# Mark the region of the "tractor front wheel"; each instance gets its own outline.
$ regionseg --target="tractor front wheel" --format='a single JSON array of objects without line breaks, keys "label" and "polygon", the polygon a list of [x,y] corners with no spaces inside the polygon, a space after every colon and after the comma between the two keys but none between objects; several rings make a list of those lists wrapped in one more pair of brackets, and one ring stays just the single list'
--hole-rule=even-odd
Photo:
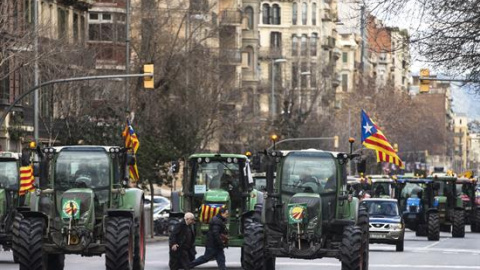
[{"label": "tractor front wheel", "polygon": [[25,218],[20,221],[18,229],[18,233],[16,241],[17,254],[20,266],[19,270],[39,270],[48,269],[48,260],[46,260],[47,255],[44,254],[43,247],[43,233],[45,225],[43,218]]},{"label": "tractor front wheel", "polygon": [[134,260],[134,264],[133,269],[136,270],[143,270],[145,267],[145,252],[146,248],[145,237],[145,220],[144,205],[143,201],[139,204],[141,204],[141,211],[140,216],[136,222],[135,231],[135,243]]},{"label": "tractor front wheel", "polygon": [[134,252],[134,236],[132,219],[127,217],[108,217],[106,224],[105,248],[106,266],[106,270],[133,270]]},{"label": "tractor front wheel", "polygon": [[452,229],[452,237],[461,238],[463,238],[465,235],[465,214],[464,210],[454,210],[453,224]]},{"label": "tractor front wheel", "polygon": [[270,257],[265,257],[264,242],[264,228],[262,224],[254,221],[250,218],[249,222],[246,222],[244,230],[244,240],[242,248],[242,256],[241,254],[242,262],[241,264],[244,269],[251,270],[275,270],[275,259]]},{"label": "tractor front wheel", "polygon": [[342,270],[368,270],[368,243],[364,243],[363,239],[363,233],[362,229],[358,226],[348,226],[344,229],[342,241],[340,248],[340,254],[341,258]]},{"label": "tractor front wheel", "polygon": [[440,237],[440,230],[439,217],[438,213],[430,213],[428,216],[428,220],[427,237],[429,241],[438,241]]}]

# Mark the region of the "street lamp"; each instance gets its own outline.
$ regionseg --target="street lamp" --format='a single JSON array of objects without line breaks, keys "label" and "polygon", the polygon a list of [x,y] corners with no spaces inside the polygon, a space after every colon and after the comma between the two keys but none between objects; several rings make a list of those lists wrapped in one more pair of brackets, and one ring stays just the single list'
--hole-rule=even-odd
[{"label": "street lamp", "polygon": [[280,58],[282,59],[272,59],[272,77],[271,96],[271,110],[272,122],[274,118],[276,110],[275,93],[275,64],[287,62],[287,59]]},{"label": "street lamp", "polygon": [[[305,71],[300,73],[300,80],[301,78],[300,84],[298,96],[298,111],[301,112],[301,108],[302,94],[303,76],[310,76],[311,74],[311,72],[309,71]],[[307,87],[308,77],[305,82],[305,86]]]}]

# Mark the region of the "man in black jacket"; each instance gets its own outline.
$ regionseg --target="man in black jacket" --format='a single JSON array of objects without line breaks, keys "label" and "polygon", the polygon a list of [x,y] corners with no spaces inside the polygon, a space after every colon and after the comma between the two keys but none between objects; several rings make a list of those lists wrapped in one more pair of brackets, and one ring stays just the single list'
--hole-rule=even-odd
[{"label": "man in black jacket", "polygon": [[210,221],[209,226],[209,230],[207,234],[206,247],[204,255],[194,260],[190,265],[192,268],[199,265],[203,264],[213,259],[216,259],[219,270],[226,270],[224,249],[227,244],[225,241],[227,238],[228,233],[226,227],[226,223],[229,213],[228,209],[224,208],[221,208],[216,216]]},{"label": "man in black jacket", "polygon": [[171,270],[176,270],[181,268],[186,270],[190,270],[190,262],[195,259],[195,247],[194,243],[195,239],[195,234],[194,230],[191,225],[195,223],[194,215],[188,211],[184,216],[184,219],[179,222],[175,227],[172,232],[170,236],[169,242],[170,250],[170,258],[169,265]]}]

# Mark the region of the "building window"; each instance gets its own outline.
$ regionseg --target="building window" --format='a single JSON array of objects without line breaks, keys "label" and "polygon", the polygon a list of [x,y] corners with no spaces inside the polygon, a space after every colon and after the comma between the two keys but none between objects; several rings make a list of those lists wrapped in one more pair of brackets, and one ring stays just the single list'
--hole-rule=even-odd
[{"label": "building window", "polygon": [[78,14],[74,13],[73,16],[73,38],[76,43],[78,42],[79,36],[79,29]]},{"label": "building window", "polygon": [[305,74],[305,75],[301,73],[305,73],[308,72],[308,66],[306,62],[302,62],[301,65],[300,75],[301,81],[301,87],[304,88],[308,87],[308,82],[309,76]]},{"label": "building window", "polygon": [[64,10],[60,8],[57,9],[58,19],[58,38],[61,39],[66,38],[67,36],[67,12]]},{"label": "building window", "polygon": [[348,53],[347,52],[343,52],[342,55],[342,61],[343,63],[347,63],[348,61]]},{"label": "building window", "polygon": [[254,13],[253,8],[249,6],[245,8],[245,12],[247,19],[247,26],[249,30],[253,29],[254,21]]},{"label": "building window", "polygon": [[317,47],[318,35],[315,33],[314,32],[311,36],[310,44],[311,56],[316,56],[317,54]]},{"label": "building window", "polygon": [[249,46],[247,48],[246,46],[245,52],[247,53],[246,58],[246,66],[250,68],[254,67],[253,66],[254,58],[253,60],[254,52],[253,47]]},{"label": "building window", "polygon": [[298,63],[292,63],[292,86],[293,88],[297,88],[298,86]]},{"label": "building window", "polygon": [[80,21],[80,32],[81,44],[83,45],[85,42],[85,32],[86,34],[85,29],[86,24],[85,17],[83,16],[81,16]]},{"label": "building window", "polygon": [[292,38],[292,56],[298,56],[298,40],[297,36],[293,35]]},{"label": "building window", "polygon": [[296,2],[294,2],[292,6],[292,23],[293,25],[297,25],[297,20],[298,10],[298,6]]},{"label": "building window", "polygon": [[268,4],[264,4],[262,10],[262,23],[265,24],[270,24],[269,20],[270,16],[270,6]]},{"label": "building window", "polygon": [[307,23],[307,16],[308,8],[307,3],[303,2],[305,3],[302,3],[302,25],[306,25]]},{"label": "building window", "polygon": [[281,33],[279,32],[271,32],[270,41],[270,47],[276,49],[282,48],[281,47]]},{"label": "building window", "polygon": [[316,76],[317,68],[316,63],[311,63],[310,66],[310,72],[311,72],[310,76],[311,82],[310,81],[312,89],[317,87],[317,80]]},{"label": "building window", "polygon": [[9,102],[10,94],[10,88],[9,81],[10,79],[8,73],[9,75],[9,61],[6,61],[0,68],[1,72],[0,73],[2,77],[0,77],[0,99],[4,102]]},{"label": "building window", "polygon": [[342,74],[342,91],[347,92],[348,90],[348,74]]},{"label": "building window", "polygon": [[301,40],[301,56],[307,56],[307,35],[303,34],[305,35],[302,35]]},{"label": "building window", "polygon": [[89,16],[89,40],[96,41],[112,41],[110,42],[118,41],[122,42],[126,39],[125,26],[125,21],[122,21],[123,14],[101,13],[91,13]]},{"label": "building window", "polygon": [[[33,25],[34,19],[34,0],[25,0],[24,3],[24,8],[25,22],[29,25]],[[14,3],[16,2],[15,0]]]},{"label": "building window", "polygon": [[317,17],[317,7],[316,3],[312,3],[312,25],[316,25]]},{"label": "building window", "polygon": [[276,25],[280,25],[281,23],[281,15],[280,8],[278,4],[274,4],[272,7],[273,19],[272,24]]}]

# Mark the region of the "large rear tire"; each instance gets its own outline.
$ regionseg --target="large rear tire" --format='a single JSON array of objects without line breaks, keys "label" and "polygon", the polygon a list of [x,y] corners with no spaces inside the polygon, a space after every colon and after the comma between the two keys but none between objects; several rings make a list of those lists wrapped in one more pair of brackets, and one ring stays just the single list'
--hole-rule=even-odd
[{"label": "large rear tire", "polygon": [[136,270],[143,270],[145,267],[145,252],[146,248],[145,237],[145,219],[144,204],[142,199],[141,206],[141,211],[140,215],[139,220],[137,220],[135,228],[135,243],[134,262],[133,269]]},{"label": "large rear tire", "polygon": [[15,263],[19,263],[18,252],[18,245],[17,241],[18,241],[20,227],[20,223],[22,219],[22,215],[17,212],[14,217],[14,219],[12,225],[12,248],[13,258]]},{"label": "large rear tire", "polygon": [[25,218],[21,220],[18,229],[18,234],[16,242],[17,248],[17,254],[20,266],[19,270],[42,270],[47,269],[47,264],[48,260],[45,260],[45,257],[43,249],[43,233],[45,225],[43,218]]},{"label": "large rear tire", "polygon": [[369,247],[363,243],[363,234],[362,229],[358,226],[348,226],[344,229],[342,241],[340,248],[340,254],[341,258],[342,270],[364,270],[368,269],[368,252],[365,251]]},{"label": "large rear tire", "polygon": [[275,270],[275,258],[266,257],[265,253],[264,240],[264,228],[262,224],[258,222],[253,221],[253,218],[245,222],[244,235],[244,240],[242,248],[242,252],[243,252],[241,256],[242,260],[241,264],[244,269],[249,270]]},{"label": "large rear tire", "polygon": [[427,237],[429,241],[438,241],[440,237],[440,230],[439,217],[438,213],[432,213],[428,214],[428,222]]},{"label": "large rear tire", "polygon": [[452,237],[459,238],[463,238],[465,235],[465,211],[463,210],[454,210],[454,213],[452,229]]},{"label": "large rear tire", "polygon": [[106,224],[105,248],[106,266],[106,270],[133,270],[134,252],[134,234],[132,226],[133,224],[131,218],[125,217],[108,217]]}]

